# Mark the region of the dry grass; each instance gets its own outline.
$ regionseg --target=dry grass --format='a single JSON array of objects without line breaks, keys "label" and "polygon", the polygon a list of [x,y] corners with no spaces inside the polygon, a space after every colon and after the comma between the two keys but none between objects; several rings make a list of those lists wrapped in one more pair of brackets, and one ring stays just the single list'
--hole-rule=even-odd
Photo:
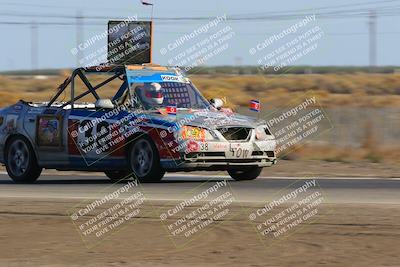
[{"label": "dry grass", "polygon": [[[265,103],[273,103],[274,107],[284,105],[294,98],[303,96],[305,92],[312,90],[324,107],[339,106],[386,107],[391,106],[400,107],[400,74],[361,74],[321,74],[299,75],[268,75],[241,76],[223,75],[194,75],[190,77],[207,98],[216,97],[227,97],[229,106],[247,106],[249,100],[256,98],[261,100]],[[68,76],[69,72],[63,72],[58,76],[51,76],[47,79],[40,79],[5,76],[0,76],[0,107],[14,103],[18,99],[23,99],[31,101],[47,101],[56,91],[57,86]],[[111,97],[119,86],[118,80],[98,92],[104,97]],[[101,82],[102,78],[94,78],[93,83]],[[83,91],[84,87],[78,83],[78,91]],[[89,96],[85,101],[92,101]],[[69,98],[66,92],[65,99]]]},{"label": "dry grass", "polygon": [[[20,77],[0,76],[0,107],[15,103],[17,100],[22,99],[28,101],[49,101],[52,96],[56,94],[58,85],[62,83],[68,76],[68,74],[57,76],[50,76],[46,79],[40,79]],[[116,92],[121,84],[119,78],[110,83],[105,87],[97,91],[100,96],[104,98],[111,98]],[[78,78],[75,87],[75,96],[87,90],[83,84]],[[70,92],[69,88],[60,96],[59,101],[66,101],[70,99]],[[104,77],[96,77],[89,80],[94,85],[103,81],[104,81]],[[94,97],[90,95],[83,98],[81,101],[93,102]]]},{"label": "dry grass", "polygon": [[327,146],[315,146],[317,145],[309,146],[305,145],[298,149],[289,155],[286,159],[319,160],[330,162],[340,162],[345,163],[360,162],[364,161],[374,163],[389,162],[395,164],[400,164],[400,150],[395,147],[381,147],[373,149],[363,147],[359,148]]},{"label": "dry grass", "polygon": [[305,92],[312,90],[322,105],[326,107],[337,106],[352,106],[375,107],[400,106],[400,74],[324,74],[322,75],[314,74],[308,75],[282,75],[260,76],[194,76],[193,80],[197,86],[201,89],[207,97],[217,97],[226,96],[231,105],[247,105],[249,99],[258,98],[264,103],[273,103],[275,106],[284,105],[292,99],[303,96]]},{"label": "dry grass", "polygon": [[374,133],[371,123],[367,123],[363,129],[364,137],[362,138],[360,147],[327,145],[311,145],[307,144],[303,146],[294,147],[294,151],[287,156],[283,157],[286,159],[319,160],[330,162],[352,163],[355,162],[362,162],[379,163],[386,162],[400,164],[400,148],[396,143],[391,146],[380,146],[377,137]]}]

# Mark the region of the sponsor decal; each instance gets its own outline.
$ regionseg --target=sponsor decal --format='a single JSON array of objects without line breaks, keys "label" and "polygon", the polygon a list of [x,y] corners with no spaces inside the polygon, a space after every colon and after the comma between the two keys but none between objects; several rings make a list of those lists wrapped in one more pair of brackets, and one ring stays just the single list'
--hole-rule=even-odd
[{"label": "sponsor decal", "polygon": [[62,118],[56,116],[48,115],[41,115],[43,116],[38,116],[37,127],[37,142],[39,146],[57,147],[61,146],[61,122]]},{"label": "sponsor decal", "polygon": [[17,121],[19,116],[18,115],[10,114],[6,116],[5,123],[5,128],[3,130],[4,133],[12,133],[17,131]]},{"label": "sponsor decal", "polygon": [[16,105],[15,104],[14,109],[16,112],[20,112],[22,110],[22,106],[20,105]]},{"label": "sponsor decal", "polygon": [[187,126],[183,126],[182,129],[182,138],[184,139],[191,140],[189,139],[196,140],[205,140],[205,129],[197,127]]},{"label": "sponsor decal", "polygon": [[181,78],[183,77],[172,75],[161,75],[161,77],[162,81],[167,82],[181,82],[181,83],[185,81]]},{"label": "sponsor decal", "polygon": [[225,115],[229,116],[234,114],[234,113],[231,108],[222,108],[219,110],[225,114]]},{"label": "sponsor decal", "polygon": [[222,150],[224,151],[228,149],[228,145],[223,143],[217,143],[212,145],[214,151],[215,150]]},{"label": "sponsor decal", "polygon": [[198,143],[194,141],[190,141],[187,143],[187,147],[186,151],[190,153],[191,152],[195,152],[199,151],[200,147]]}]

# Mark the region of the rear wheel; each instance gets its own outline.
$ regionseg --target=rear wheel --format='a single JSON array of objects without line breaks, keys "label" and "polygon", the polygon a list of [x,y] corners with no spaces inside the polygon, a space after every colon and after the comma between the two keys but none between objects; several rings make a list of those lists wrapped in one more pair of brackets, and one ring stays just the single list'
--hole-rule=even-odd
[{"label": "rear wheel", "polygon": [[163,177],[165,173],[161,166],[159,157],[157,149],[151,139],[145,136],[140,138],[133,143],[130,150],[130,165],[135,177],[137,177],[139,181],[144,182],[155,182],[160,181]]},{"label": "rear wheel", "polygon": [[31,183],[35,182],[42,172],[42,168],[38,166],[35,154],[29,142],[25,138],[21,137],[14,137],[10,142],[6,149],[6,169],[9,176],[17,183]]},{"label": "rear wheel", "polygon": [[262,168],[258,167],[254,167],[252,168],[240,170],[236,170],[232,169],[233,170],[228,170],[228,174],[234,179],[237,181],[248,180],[253,180],[257,178],[260,174],[262,170]]}]

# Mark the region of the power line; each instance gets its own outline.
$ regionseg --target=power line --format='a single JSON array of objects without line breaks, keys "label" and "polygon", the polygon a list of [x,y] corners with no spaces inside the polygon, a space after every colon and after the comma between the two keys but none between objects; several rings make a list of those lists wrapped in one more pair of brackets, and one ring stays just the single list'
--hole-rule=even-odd
[{"label": "power line", "polygon": [[[289,20],[302,18],[311,14],[315,14],[320,19],[351,17],[369,17],[369,12],[372,8],[365,8],[363,9],[352,9],[330,10],[322,12],[314,12],[298,13],[301,11],[309,11],[313,9],[307,9],[299,10],[295,13],[291,12],[278,12],[258,13],[258,15],[252,14],[244,14],[227,16],[227,21],[251,21],[262,20]],[[72,15],[56,14],[45,14],[23,13],[18,13],[7,11],[9,12],[0,12],[0,16],[15,17],[29,17],[52,18],[76,19],[76,16]],[[155,17],[154,20],[161,21],[202,21],[215,19],[215,17],[205,16],[207,17]],[[373,8],[379,16],[385,16],[400,15],[400,6],[382,6]],[[92,20],[99,20],[118,19],[122,20],[127,18],[123,17],[97,16],[87,16],[82,17],[85,19]],[[391,2],[400,0],[390,0]],[[144,20],[149,18],[140,18]]]},{"label": "power line", "polygon": [[[11,2],[7,2],[5,3],[0,3],[0,5],[10,6],[21,7],[19,6],[30,7],[48,8],[65,9],[72,9],[76,10],[77,6],[73,6],[55,5],[41,4],[19,3]],[[89,6],[91,7],[85,6],[80,6],[79,8],[83,9],[86,8],[92,10],[104,10],[109,11],[111,10],[126,11],[126,8],[118,8],[108,7],[100,8],[102,7],[97,7]]]},{"label": "power line", "polygon": [[[341,32],[343,33],[337,32],[324,32],[325,37],[326,36],[346,36],[365,35],[369,35],[369,32]],[[275,32],[263,32],[255,33],[247,32],[241,33],[236,31],[234,35],[253,36],[259,36],[272,35],[277,33]],[[181,32],[162,31],[156,30],[155,32],[158,34],[184,34],[188,32],[180,31]],[[393,31],[391,32],[378,32],[375,34],[380,35],[399,35],[400,31],[398,32]],[[301,36],[304,34],[288,34],[290,35],[297,36]],[[214,32],[210,32],[210,34],[216,33]]]},{"label": "power line", "polygon": [[[241,22],[245,23],[247,22],[279,20],[288,20],[301,19],[310,14],[300,14],[302,15],[290,16],[279,16],[281,17],[273,16],[269,16],[254,18],[227,18],[227,21],[237,22]],[[354,18],[358,18],[369,17],[369,12],[365,11],[365,12],[354,13],[340,14],[331,14],[327,15],[321,14],[316,14],[317,19],[335,19]],[[193,21],[191,22],[209,20],[215,19],[215,17],[199,18],[183,18],[154,18],[154,20],[158,20],[162,21],[166,23],[170,22],[172,24],[176,21]],[[383,17],[400,16],[400,7],[386,12],[377,13],[378,16]],[[43,25],[61,25],[69,26],[74,25],[77,23],[69,22],[38,22],[38,24]],[[1,24],[26,25],[30,22],[10,21],[4,21],[0,23]],[[120,20],[125,20],[126,18],[105,17],[101,17],[101,19],[107,20],[111,19]],[[88,22],[85,24],[92,25],[104,25],[104,23],[98,23]],[[82,19],[93,19],[93,17],[89,17],[83,16]],[[19,15],[16,17],[26,17],[26,15]],[[141,20],[148,20],[148,18],[142,18]],[[76,20],[76,15],[72,17]],[[58,16],[54,16],[54,18],[59,18]]]},{"label": "power line", "polygon": [[[302,9],[294,9],[282,11],[268,11],[267,14],[275,14],[296,13],[306,11],[312,11],[330,9],[336,8],[347,7],[367,6],[373,4],[391,3],[395,2],[399,2],[400,0],[378,0],[380,1],[375,1],[363,2],[347,4],[335,5],[319,7],[310,8]],[[62,6],[58,5],[38,4],[8,2],[4,3],[0,3],[0,5],[12,6],[16,6],[18,7],[23,6],[51,8],[72,9],[76,10],[77,6]],[[121,10],[126,11],[126,8],[122,8],[106,7],[103,8],[99,7],[95,7],[89,6],[91,7],[78,7],[81,8],[87,8],[93,10]],[[254,15],[265,14],[264,12],[262,13],[252,13],[247,15]],[[232,15],[235,16],[241,16],[240,15]],[[374,7],[367,7],[370,8],[376,8]],[[380,6],[375,6],[378,7]]]},{"label": "power line", "polygon": [[[303,9],[296,9],[281,11],[277,11],[273,12],[269,11],[266,13],[271,14],[278,13],[276,14],[295,13],[307,11],[312,11],[328,9],[332,9],[345,7],[349,7],[364,6],[366,5],[387,3],[400,2],[400,0],[379,0],[381,1],[376,1],[364,2],[348,4],[336,5],[320,7]],[[256,13],[246,14],[249,15],[256,15],[265,14],[265,12],[261,12],[263,13]],[[370,8],[375,8],[380,6],[375,6],[377,7],[367,7]]]},{"label": "power line", "polygon": [[[333,36],[345,36],[364,35],[368,35],[371,33],[367,32],[324,32],[324,35]],[[47,22],[41,23],[35,22],[35,25],[40,26],[77,26],[77,23],[69,23]],[[31,26],[33,22],[24,22],[4,21],[0,21],[0,25],[14,25]],[[236,32],[237,35],[260,36],[271,34],[275,34],[277,32],[267,32],[251,33],[246,31],[245,33]],[[188,32],[182,31],[164,31],[156,30],[155,33],[166,34],[184,34]],[[388,32],[376,32],[376,35],[399,35],[400,32],[394,31]],[[86,23],[85,21],[84,26],[99,26],[104,27],[104,23]],[[294,34],[293,35],[299,36],[302,34]]]}]

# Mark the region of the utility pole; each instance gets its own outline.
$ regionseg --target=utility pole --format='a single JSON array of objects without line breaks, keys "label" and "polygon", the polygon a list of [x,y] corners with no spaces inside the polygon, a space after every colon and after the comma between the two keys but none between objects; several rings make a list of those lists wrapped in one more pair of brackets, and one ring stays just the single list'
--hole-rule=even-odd
[{"label": "utility pole", "polygon": [[79,46],[83,41],[83,16],[81,12],[79,11],[77,11],[76,20],[76,47],[77,51],[76,58],[76,67],[80,67],[80,65],[82,65],[80,61],[83,59],[83,52],[79,47]]},{"label": "utility pole", "polygon": [[235,61],[236,70],[234,70],[232,71],[236,74],[243,74],[242,71],[241,67],[242,67],[243,58],[241,57],[235,57],[234,61]]},{"label": "utility pole", "polygon": [[30,29],[31,31],[31,70],[35,70],[38,69],[38,26],[36,22],[32,20]]},{"label": "utility pole", "polygon": [[376,12],[373,10],[370,11],[369,20],[369,56],[370,72],[374,72],[374,68],[377,64],[377,40],[376,21],[376,17],[377,19]]}]

